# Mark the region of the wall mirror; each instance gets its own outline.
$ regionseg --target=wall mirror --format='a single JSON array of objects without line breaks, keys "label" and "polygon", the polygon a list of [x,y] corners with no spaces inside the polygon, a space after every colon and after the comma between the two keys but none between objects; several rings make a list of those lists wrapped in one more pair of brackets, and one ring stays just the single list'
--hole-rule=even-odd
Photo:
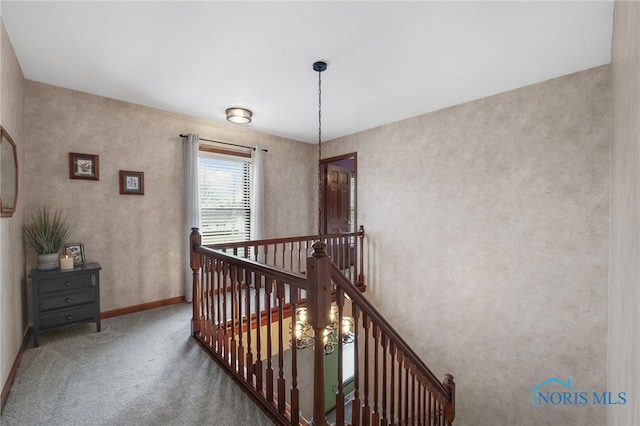
[{"label": "wall mirror", "polygon": [[0,143],[0,213],[1,217],[11,217],[15,211],[16,207],[18,192],[18,167],[16,147],[12,139],[3,127],[0,127],[0,132],[1,136]]}]

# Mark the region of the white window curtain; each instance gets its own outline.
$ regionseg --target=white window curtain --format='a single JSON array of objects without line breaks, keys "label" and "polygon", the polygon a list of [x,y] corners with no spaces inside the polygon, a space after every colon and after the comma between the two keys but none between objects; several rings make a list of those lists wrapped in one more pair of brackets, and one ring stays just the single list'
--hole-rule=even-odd
[{"label": "white window curtain", "polygon": [[189,235],[192,227],[200,227],[200,210],[199,187],[198,169],[199,137],[197,134],[188,134],[185,139],[184,144],[185,188],[186,216],[186,225],[185,234],[187,257],[185,288],[185,301],[192,302],[193,295],[192,282],[193,273],[190,267],[190,255],[191,251]]},{"label": "white window curtain", "polygon": [[251,240],[260,240],[265,238],[264,196],[263,170],[264,156],[264,151],[258,146],[256,146],[252,153],[252,172],[251,195],[251,224],[250,228],[251,236]]}]

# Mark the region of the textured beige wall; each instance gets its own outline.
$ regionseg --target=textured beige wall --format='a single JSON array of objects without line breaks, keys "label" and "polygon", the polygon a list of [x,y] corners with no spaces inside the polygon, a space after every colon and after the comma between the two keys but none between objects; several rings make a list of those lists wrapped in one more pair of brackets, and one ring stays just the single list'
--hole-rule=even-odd
[{"label": "textured beige wall", "polygon": [[3,389],[22,342],[27,327],[26,304],[26,291],[24,253],[21,237],[21,230],[24,212],[24,159],[25,151],[23,117],[24,78],[2,21],[0,19],[0,124],[9,132],[17,147],[19,167],[19,192],[17,208],[12,218],[0,218],[0,382]]},{"label": "textured beige wall", "polygon": [[604,424],[606,407],[533,407],[532,387],[550,378],[570,379],[578,391],[606,391],[610,98],[610,68],[601,67],[373,129],[327,143],[323,150],[324,158],[357,151],[358,167],[358,220],[367,230],[368,295],[440,377],[451,372],[458,380],[456,425],[535,425]]},{"label": "textured beige wall", "polygon": [[[87,260],[99,261],[103,268],[101,276],[101,307],[103,311],[180,296],[184,294],[183,268],[187,261],[182,248],[188,232],[184,229],[183,196],[183,161],[181,133],[198,133],[201,137],[254,146],[258,144],[269,150],[265,160],[266,237],[309,233],[312,229],[314,213],[309,207],[314,182],[312,147],[306,144],[246,130],[230,124],[220,124],[38,83],[27,80],[25,98],[25,115],[28,164],[26,166],[27,210],[43,203],[64,209],[76,224],[71,239],[84,243]],[[98,154],[100,163],[100,181],[69,180],[69,152]],[[145,172],[145,196],[119,195],[119,169]],[[27,265],[35,265],[34,253],[28,252]]]},{"label": "textured beige wall", "polygon": [[615,5],[612,59],[612,88],[611,207],[611,245],[609,312],[608,388],[612,391],[626,391],[629,395],[629,404],[623,407],[615,406],[610,408],[608,419],[609,425],[640,425],[640,171],[640,2],[617,1]]}]

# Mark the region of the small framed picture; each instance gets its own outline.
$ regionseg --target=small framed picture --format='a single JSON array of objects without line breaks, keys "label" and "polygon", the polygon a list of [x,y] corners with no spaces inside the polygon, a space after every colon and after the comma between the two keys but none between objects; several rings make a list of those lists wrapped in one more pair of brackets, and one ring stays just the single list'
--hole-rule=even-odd
[{"label": "small framed picture", "polygon": [[121,170],[119,173],[120,179],[120,194],[140,195],[144,195],[144,172],[129,171],[125,171]]},{"label": "small framed picture", "polygon": [[99,156],[97,155],[76,153],[69,153],[70,171],[70,179],[99,180]]},{"label": "small framed picture", "polygon": [[74,265],[83,264],[85,263],[85,259],[84,248],[82,243],[68,243],[64,245],[64,254],[73,257],[74,261]]}]

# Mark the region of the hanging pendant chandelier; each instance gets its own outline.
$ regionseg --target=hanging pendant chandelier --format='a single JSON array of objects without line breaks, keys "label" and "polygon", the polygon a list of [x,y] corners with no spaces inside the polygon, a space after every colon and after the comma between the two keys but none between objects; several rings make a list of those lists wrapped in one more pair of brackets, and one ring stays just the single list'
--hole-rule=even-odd
[{"label": "hanging pendant chandelier", "polygon": [[[336,345],[352,343],[355,337],[353,332],[354,322],[352,318],[342,315],[341,324],[338,324],[339,318],[338,306],[332,305],[329,312],[330,324],[325,327],[322,338],[324,349],[326,355],[333,353]],[[318,240],[321,240],[322,232],[322,208],[323,204],[322,195],[322,182],[323,178],[322,155],[322,84],[321,73],[327,69],[327,63],[322,61],[318,61],[313,64],[313,70],[318,73]],[[307,319],[307,308],[304,307],[295,309],[295,314],[292,321],[289,326],[291,338],[289,343],[292,347],[295,341],[295,345],[297,349],[302,349],[314,345],[314,331]]]},{"label": "hanging pendant chandelier", "polygon": [[[342,317],[341,324],[338,324],[339,315],[337,306],[332,305],[330,309],[330,324],[325,327],[322,338],[325,356],[333,353],[337,344],[345,344],[352,343],[355,338],[354,331],[354,323],[352,318],[345,316]],[[291,347],[295,336],[296,349],[303,349],[314,345],[314,333],[313,328],[307,323],[307,308],[298,308],[295,312],[294,320],[291,322],[289,327],[292,338],[289,343]]]}]

